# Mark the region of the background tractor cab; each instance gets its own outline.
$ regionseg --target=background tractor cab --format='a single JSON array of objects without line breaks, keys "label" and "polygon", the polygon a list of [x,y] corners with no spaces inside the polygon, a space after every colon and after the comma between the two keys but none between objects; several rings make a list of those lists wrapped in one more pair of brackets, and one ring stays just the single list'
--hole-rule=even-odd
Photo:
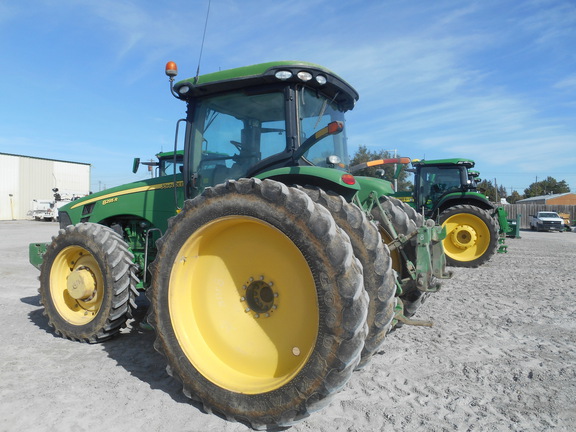
[{"label": "background tractor cab", "polygon": [[141,162],[140,158],[134,158],[132,172],[137,173],[140,164],[147,166],[149,171],[151,172],[151,177],[160,177],[170,175],[178,174],[182,173],[183,167],[183,158],[184,154],[183,150],[178,150],[176,153],[172,152],[161,152],[156,155],[157,161],[149,161]]},{"label": "background tractor cab", "polygon": [[468,170],[474,166],[474,161],[467,159],[445,159],[443,160],[413,160],[412,165],[415,169],[414,197],[415,207],[419,210],[423,209],[426,214],[435,217],[453,201],[465,198],[479,207],[487,210],[494,208],[484,196],[477,192],[475,177]]}]

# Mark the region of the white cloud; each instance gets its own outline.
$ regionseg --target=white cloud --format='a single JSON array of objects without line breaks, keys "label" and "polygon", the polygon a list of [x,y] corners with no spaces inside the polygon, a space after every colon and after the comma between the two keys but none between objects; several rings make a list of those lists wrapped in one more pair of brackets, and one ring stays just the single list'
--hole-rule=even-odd
[{"label": "white cloud", "polygon": [[575,91],[576,89],[576,74],[575,74],[568,76],[555,83],[553,87],[559,89],[564,90]]}]

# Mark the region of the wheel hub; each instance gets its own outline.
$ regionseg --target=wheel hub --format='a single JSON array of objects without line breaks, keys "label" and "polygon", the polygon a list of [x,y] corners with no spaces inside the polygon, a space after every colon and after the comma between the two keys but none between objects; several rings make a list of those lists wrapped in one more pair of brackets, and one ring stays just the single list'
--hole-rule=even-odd
[{"label": "wheel hub", "polygon": [[458,248],[464,250],[469,248],[475,245],[477,240],[477,235],[475,229],[468,225],[458,225],[451,233],[451,239],[453,244]]},{"label": "wheel hub", "polygon": [[245,312],[252,314],[254,318],[264,317],[267,318],[278,308],[276,301],[278,297],[278,293],[273,290],[274,283],[264,281],[264,276],[261,276],[257,281],[251,276],[248,281],[242,288],[245,294],[240,299],[245,305]]},{"label": "wheel hub", "polygon": [[93,297],[96,291],[96,284],[95,277],[89,269],[85,267],[79,267],[69,274],[67,278],[67,291],[71,297],[77,300],[88,300]]}]

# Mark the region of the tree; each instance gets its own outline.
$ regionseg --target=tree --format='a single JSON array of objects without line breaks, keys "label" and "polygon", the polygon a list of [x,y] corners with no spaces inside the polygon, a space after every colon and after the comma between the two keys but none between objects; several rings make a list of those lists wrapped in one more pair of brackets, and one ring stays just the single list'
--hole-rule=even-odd
[{"label": "tree", "polygon": [[494,202],[496,199],[496,189],[495,187],[490,180],[483,180],[477,184],[477,188],[479,192],[487,196],[488,200]]},{"label": "tree", "polygon": [[[385,159],[395,157],[390,152],[382,150],[378,151],[374,151],[368,150],[367,146],[361,145],[355,154],[351,157],[350,166],[352,166],[374,160]],[[354,173],[355,175],[382,178],[394,183],[394,164],[389,165],[382,165],[374,167],[369,167],[358,171]],[[398,186],[397,191],[410,191],[414,188],[412,182],[408,180],[408,173],[404,168],[401,172],[397,180]],[[380,170],[384,170],[384,174],[382,176]]]},{"label": "tree", "polygon": [[545,180],[539,182],[535,182],[531,184],[528,188],[524,190],[524,194],[526,198],[544,195],[553,194],[557,194],[570,192],[570,189],[568,185],[565,180],[559,182],[552,177],[548,176]]},{"label": "tree", "polygon": [[517,191],[513,191],[509,197],[507,199],[509,203],[513,204],[517,202],[518,200],[523,199],[523,196],[518,193]]}]

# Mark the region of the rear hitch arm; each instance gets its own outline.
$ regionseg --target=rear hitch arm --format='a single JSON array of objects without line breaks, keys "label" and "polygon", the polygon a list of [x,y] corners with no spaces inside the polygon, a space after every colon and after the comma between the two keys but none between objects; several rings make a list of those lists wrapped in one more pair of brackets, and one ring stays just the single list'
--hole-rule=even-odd
[{"label": "rear hitch arm", "polygon": [[[366,206],[366,212],[369,216],[373,207],[378,207],[384,227],[394,239],[388,245],[390,251],[399,250],[405,263],[410,279],[403,280],[403,284],[413,281],[419,290],[425,292],[436,292],[441,288],[437,279],[446,279],[452,277],[452,273],[446,270],[446,259],[441,241],[446,237],[446,228],[438,227],[432,219],[427,219],[423,225],[408,235],[398,235],[387,212],[381,205],[376,194],[372,191]],[[417,244],[416,263],[412,262],[405,254],[404,246],[415,237]]]}]

